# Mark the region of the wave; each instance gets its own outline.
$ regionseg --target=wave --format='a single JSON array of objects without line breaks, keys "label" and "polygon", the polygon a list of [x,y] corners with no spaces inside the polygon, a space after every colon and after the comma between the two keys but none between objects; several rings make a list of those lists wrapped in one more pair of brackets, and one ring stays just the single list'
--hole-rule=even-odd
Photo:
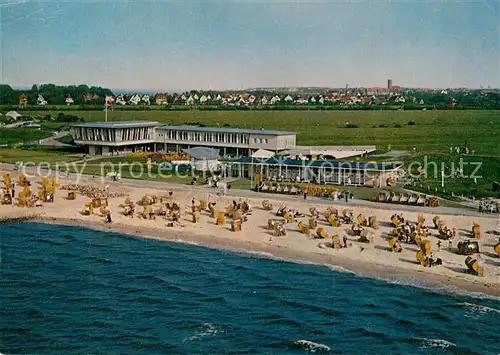
[{"label": "wave", "polygon": [[445,349],[451,347],[456,347],[456,344],[442,339],[435,339],[421,338],[417,338],[415,339],[422,340],[422,345],[419,347],[422,349],[434,348],[438,348]]},{"label": "wave", "polygon": [[241,253],[248,254],[258,256],[264,258],[276,259],[280,259],[273,254],[268,252],[252,251],[245,251]]},{"label": "wave", "polygon": [[311,353],[321,353],[330,352],[331,348],[323,344],[310,341],[306,340],[298,340],[294,342],[295,345]]},{"label": "wave", "polygon": [[200,244],[192,241],[189,241],[181,239],[176,239],[175,242],[184,244],[189,245],[200,246]]},{"label": "wave", "polygon": [[465,317],[472,318],[476,318],[476,319],[482,316],[493,313],[494,314],[500,314],[500,309],[495,308],[467,302],[462,302],[464,303],[458,303],[457,305],[463,308],[465,308]]},{"label": "wave", "polygon": [[456,286],[446,284],[429,282],[424,279],[420,277],[406,276],[388,276],[386,277],[382,276],[377,278],[390,284],[414,287],[423,289],[428,290],[440,294],[454,294],[479,299],[486,299],[491,300],[500,301],[500,297],[479,292],[468,291],[463,289]]},{"label": "wave", "polygon": [[340,266],[329,264],[323,264],[324,266],[333,271],[347,273],[355,275],[359,275],[357,273],[353,271]]},{"label": "wave", "polygon": [[189,342],[195,340],[201,339],[205,337],[213,337],[217,335],[221,330],[222,329],[218,326],[210,323],[206,323],[202,325],[201,329],[195,332],[195,334],[189,337],[184,338],[183,342]]}]

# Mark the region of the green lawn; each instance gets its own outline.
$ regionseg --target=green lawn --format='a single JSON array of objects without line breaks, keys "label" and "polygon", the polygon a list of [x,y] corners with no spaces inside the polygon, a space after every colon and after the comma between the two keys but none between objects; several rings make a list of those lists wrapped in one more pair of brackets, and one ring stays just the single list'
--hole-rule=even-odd
[{"label": "green lawn", "polygon": [[[460,111],[455,110],[401,111],[220,111],[192,111],[108,111],[108,119],[113,121],[120,120],[151,120],[170,124],[201,123],[208,126],[227,125],[232,127],[289,130],[297,132],[297,143],[301,145],[375,145],[382,150],[386,150],[390,145],[393,150],[412,150],[414,146],[419,152],[445,153],[453,145],[463,145],[465,141],[478,154],[500,156],[500,112],[485,110]],[[104,121],[104,113],[99,111],[71,111],[72,114],[82,117],[87,121]],[[57,112],[33,111],[25,114],[34,115],[58,114]],[[346,123],[359,126],[359,128],[345,128]],[[407,125],[412,121],[416,125]],[[393,127],[400,124],[400,128]]]},{"label": "green lawn", "polygon": [[20,143],[36,141],[50,137],[53,135],[53,132],[49,130],[39,130],[27,128],[18,128],[14,129],[0,128],[0,145],[4,145],[6,144],[11,145]]},{"label": "green lawn", "polygon": [[13,164],[18,161],[23,161],[25,164],[30,163],[39,164],[43,162],[51,164],[80,160],[81,158],[73,156],[69,156],[69,154],[75,154],[76,152],[54,148],[36,147],[38,148],[28,148],[24,149],[20,148],[0,148],[0,162],[5,163]]}]

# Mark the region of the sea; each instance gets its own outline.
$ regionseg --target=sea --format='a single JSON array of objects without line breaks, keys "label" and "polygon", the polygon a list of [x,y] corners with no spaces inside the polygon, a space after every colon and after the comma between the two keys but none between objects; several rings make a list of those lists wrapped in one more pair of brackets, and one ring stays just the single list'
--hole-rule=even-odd
[{"label": "sea", "polygon": [[433,289],[417,279],[388,277],[384,280],[364,277],[332,266],[295,263],[277,259],[267,254],[248,254],[217,250],[194,245],[133,237],[83,228],[32,223],[0,225],[0,354],[326,354],[500,354],[500,299],[481,294],[463,292],[448,286]]}]

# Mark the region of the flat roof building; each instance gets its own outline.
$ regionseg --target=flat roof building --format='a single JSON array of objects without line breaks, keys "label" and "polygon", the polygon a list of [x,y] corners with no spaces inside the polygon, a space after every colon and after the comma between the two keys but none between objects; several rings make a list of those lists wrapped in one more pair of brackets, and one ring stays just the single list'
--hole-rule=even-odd
[{"label": "flat roof building", "polygon": [[228,176],[253,178],[255,174],[259,174],[262,181],[307,182],[322,184],[359,186],[382,187],[387,186],[387,179],[390,177],[395,177],[396,172],[403,165],[395,163],[369,163],[353,162],[331,161],[312,161],[292,159],[278,159],[274,158],[264,159],[249,157],[238,158],[225,164],[225,174]]},{"label": "flat roof building", "polygon": [[206,127],[198,125],[167,125],[153,121],[124,121],[80,123],[71,125],[70,130],[75,144],[85,146],[88,155],[109,155],[139,151],[159,151],[169,153],[180,153],[185,149],[200,147],[219,149],[221,157],[248,157],[258,152],[266,152],[294,157],[302,157],[314,160],[322,157],[337,159],[346,157],[366,154],[375,150],[375,146],[351,146],[309,147],[296,145],[296,132],[287,131],[223,127]]},{"label": "flat roof building", "polygon": [[177,153],[195,146],[202,146],[221,149],[221,155],[242,156],[247,156],[260,149],[264,149],[278,153],[296,145],[296,133],[287,131],[262,130],[219,127],[208,127],[185,125],[166,125],[151,121],[124,121],[122,122],[101,122],[77,124],[71,126],[71,133],[76,144],[85,146],[90,155],[105,155],[122,152],[142,150],[173,152]]}]

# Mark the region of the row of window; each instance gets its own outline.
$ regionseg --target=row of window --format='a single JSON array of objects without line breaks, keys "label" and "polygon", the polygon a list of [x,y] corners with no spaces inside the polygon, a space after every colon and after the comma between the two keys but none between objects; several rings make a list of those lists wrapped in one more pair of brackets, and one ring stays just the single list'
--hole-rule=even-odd
[{"label": "row of window", "polygon": [[131,141],[150,140],[153,134],[153,130],[151,128],[143,127],[138,128],[116,129],[94,128],[77,128],[73,128],[73,136],[75,140],[93,141],[112,142]]},{"label": "row of window", "polygon": [[240,144],[249,144],[249,139],[248,135],[236,133],[207,132],[194,132],[184,131],[166,130],[158,133],[158,137],[163,138],[166,140],[177,140],[195,142],[227,143]]}]

